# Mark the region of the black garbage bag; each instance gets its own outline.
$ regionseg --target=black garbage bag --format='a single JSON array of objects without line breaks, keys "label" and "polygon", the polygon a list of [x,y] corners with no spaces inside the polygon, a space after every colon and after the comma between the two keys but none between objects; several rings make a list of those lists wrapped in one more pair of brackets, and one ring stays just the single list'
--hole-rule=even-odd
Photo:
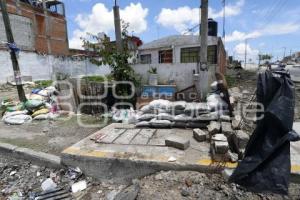
[{"label": "black garbage bag", "polygon": [[290,150],[290,141],[295,141],[299,140],[299,135],[292,130],[294,115],[295,94],[294,89],[294,85],[288,72],[283,69],[277,69],[273,71],[267,71],[259,74],[257,88],[257,99],[258,103],[262,103],[264,106],[263,118],[259,113],[257,116],[262,118],[257,121],[257,127],[252,135],[246,148],[244,158],[239,164],[229,180],[247,188],[248,189],[255,192],[271,192],[285,195],[288,194],[289,179],[291,171]]}]

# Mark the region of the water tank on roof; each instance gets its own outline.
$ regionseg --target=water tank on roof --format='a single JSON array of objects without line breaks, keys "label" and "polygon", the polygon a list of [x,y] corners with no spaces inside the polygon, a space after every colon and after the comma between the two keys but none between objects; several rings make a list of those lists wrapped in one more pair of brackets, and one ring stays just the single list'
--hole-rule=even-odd
[{"label": "water tank on roof", "polygon": [[218,23],[212,19],[210,17],[208,20],[208,36],[217,36],[218,34]]}]

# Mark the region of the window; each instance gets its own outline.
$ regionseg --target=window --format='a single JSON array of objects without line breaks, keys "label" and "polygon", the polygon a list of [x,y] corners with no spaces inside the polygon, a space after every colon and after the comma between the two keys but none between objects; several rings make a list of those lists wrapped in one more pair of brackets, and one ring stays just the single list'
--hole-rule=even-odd
[{"label": "window", "polygon": [[215,45],[211,46],[208,46],[208,49],[207,58],[208,56],[207,60],[209,64],[217,64],[217,46]]},{"label": "window", "polygon": [[151,54],[143,54],[145,55],[140,55],[140,63],[143,64],[151,64]]},{"label": "window", "polygon": [[[189,48],[182,48],[181,51],[181,63],[197,63],[199,58],[199,54],[200,48],[198,47],[191,47]],[[211,64],[216,64],[217,62],[217,46],[215,45],[211,46],[208,46],[207,59],[208,63]]]},{"label": "window", "polygon": [[189,48],[182,48],[181,51],[181,63],[196,63],[198,62],[199,54],[200,47],[193,47]]},{"label": "window", "polygon": [[173,50],[162,50],[164,51],[159,51],[159,63],[173,63]]}]

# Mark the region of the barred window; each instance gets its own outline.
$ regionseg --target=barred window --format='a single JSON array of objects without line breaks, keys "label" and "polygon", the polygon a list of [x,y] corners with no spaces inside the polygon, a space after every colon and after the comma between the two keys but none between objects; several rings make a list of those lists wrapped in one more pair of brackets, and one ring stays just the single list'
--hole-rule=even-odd
[{"label": "barred window", "polygon": [[143,54],[145,55],[140,55],[140,63],[143,64],[151,64],[151,54]]},{"label": "barred window", "polygon": [[181,63],[197,63],[199,58],[199,53],[200,47],[192,47],[188,48],[182,48],[181,51]]},{"label": "barred window", "polygon": [[[199,57],[200,47],[190,47],[188,48],[181,48],[181,63],[196,63],[199,61]],[[216,64],[217,62],[217,46],[215,45],[211,45],[213,46],[208,46],[207,59],[208,63],[211,64]]]},{"label": "barred window", "polygon": [[162,50],[164,51],[159,51],[159,63],[173,63],[173,50]]}]

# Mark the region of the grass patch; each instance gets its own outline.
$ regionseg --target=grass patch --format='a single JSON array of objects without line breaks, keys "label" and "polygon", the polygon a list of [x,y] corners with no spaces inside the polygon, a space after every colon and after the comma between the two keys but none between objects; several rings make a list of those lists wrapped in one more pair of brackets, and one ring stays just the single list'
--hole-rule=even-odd
[{"label": "grass patch", "polygon": [[37,85],[34,87],[39,88],[45,88],[51,86],[53,82],[52,80],[43,80],[39,81],[35,81],[35,85]]},{"label": "grass patch", "polygon": [[82,77],[82,79],[90,82],[96,82],[101,83],[107,80],[108,81],[112,81],[112,77],[108,75],[109,76],[86,76]]}]

